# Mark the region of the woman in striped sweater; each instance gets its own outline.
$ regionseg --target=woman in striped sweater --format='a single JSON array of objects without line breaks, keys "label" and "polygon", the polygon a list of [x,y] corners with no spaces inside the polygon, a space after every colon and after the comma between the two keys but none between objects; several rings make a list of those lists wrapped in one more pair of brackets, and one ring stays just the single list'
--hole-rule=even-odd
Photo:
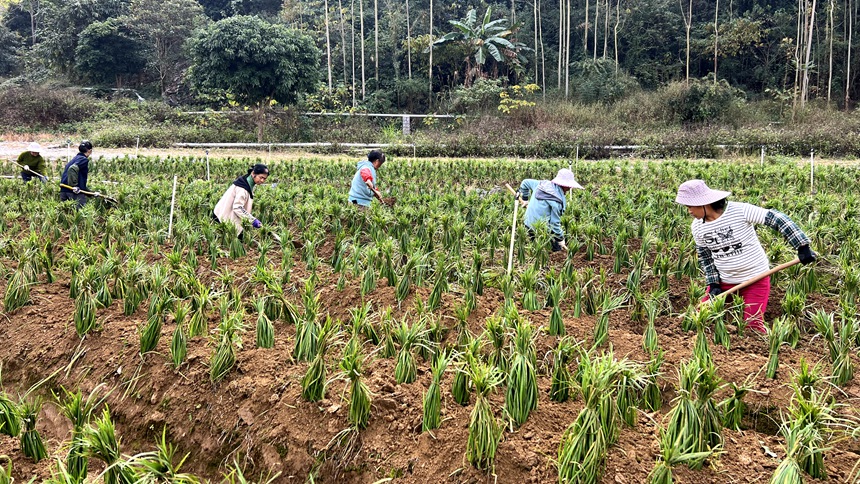
[{"label": "woman in striped sweater", "polygon": [[[745,203],[726,201],[731,192],[710,189],[703,180],[690,180],[680,185],[675,202],[686,206],[691,216],[695,218],[691,226],[701,268],[704,272],[708,286],[706,298],[716,296],[756,275],[769,270],[769,262],[755,231],[755,225],[763,224],[781,233],[789,244],[797,251],[798,257],[804,265],[815,261],[817,255],[810,249],[810,240],[790,218],[781,212]],[[739,291],[745,302],[744,318],[750,328],[760,333],[766,333],[764,318],[770,293],[770,278],[767,277]]]}]

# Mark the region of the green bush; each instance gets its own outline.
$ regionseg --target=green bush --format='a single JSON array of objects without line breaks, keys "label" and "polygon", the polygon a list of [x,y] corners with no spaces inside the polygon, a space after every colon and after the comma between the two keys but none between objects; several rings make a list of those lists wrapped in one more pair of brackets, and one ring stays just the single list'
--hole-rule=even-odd
[{"label": "green bush", "polygon": [[734,125],[738,120],[737,116],[744,101],[743,93],[738,89],[731,87],[726,80],[721,80],[715,83],[711,80],[692,80],[688,83],[676,82],[670,84],[663,89],[664,101],[674,115],[675,121],[685,123],[729,122]]},{"label": "green bush", "polygon": [[0,91],[0,128],[9,129],[46,130],[55,129],[62,124],[81,121],[88,117],[98,110],[98,102],[74,89],[12,88]]},{"label": "green bush", "polygon": [[469,87],[459,87],[453,90],[450,95],[450,111],[461,113],[480,111],[484,112],[491,111],[495,111],[499,104],[501,92],[505,90],[500,79],[479,79]]},{"label": "green bush", "polygon": [[616,65],[612,60],[606,59],[586,60],[575,63],[574,68],[575,75],[573,79],[573,84],[576,95],[583,103],[611,103],[621,99],[634,90],[638,88],[638,81],[620,68],[616,70]]}]

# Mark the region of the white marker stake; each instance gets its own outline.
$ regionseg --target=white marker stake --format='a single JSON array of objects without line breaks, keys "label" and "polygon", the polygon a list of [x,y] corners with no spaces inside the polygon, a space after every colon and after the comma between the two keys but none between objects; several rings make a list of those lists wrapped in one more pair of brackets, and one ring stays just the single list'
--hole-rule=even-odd
[{"label": "white marker stake", "polygon": [[765,152],[765,147],[763,146],[761,146],[761,159],[760,157],[761,163],[762,168],[764,164]]},{"label": "white marker stake", "polygon": [[815,195],[814,184],[814,150],[811,150],[810,155],[810,192]]},{"label": "white marker stake", "polygon": [[514,198],[514,208],[512,226],[511,237],[511,241],[509,253],[509,257],[507,273],[509,277],[512,271],[512,267],[514,246],[515,238],[517,217],[518,211],[519,202],[518,198]]},{"label": "white marker stake", "polygon": [[136,139],[136,158],[140,157],[139,156],[139,141],[140,137],[138,136]]},{"label": "white marker stake", "polygon": [[206,163],[207,177],[207,181],[211,181],[210,174],[209,154],[209,150],[208,149],[205,151],[206,155]]},{"label": "white marker stake", "polygon": [[175,203],[176,190],[177,182],[177,175],[174,175],[172,194],[171,207],[169,222],[168,239],[172,239],[172,228],[174,215]]}]

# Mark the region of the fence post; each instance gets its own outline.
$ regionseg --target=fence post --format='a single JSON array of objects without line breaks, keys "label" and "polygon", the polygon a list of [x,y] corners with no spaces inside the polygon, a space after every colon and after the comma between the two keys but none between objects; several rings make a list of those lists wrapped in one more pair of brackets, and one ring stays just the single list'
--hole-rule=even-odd
[{"label": "fence post", "polygon": [[206,158],[206,165],[207,181],[211,181],[210,172],[209,153],[209,149],[205,150]]},{"label": "fence post", "polygon": [[814,195],[815,194],[814,185],[814,149],[810,151],[810,193]]},{"label": "fence post", "polygon": [[760,157],[761,163],[762,168],[764,164],[765,152],[765,147],[763,144],[761,147],[761,159]]},{"label": "fence post", "polygon": [[402,119],[402,135],[407,136],[411,134],[411,121],[409,116],[403,116]]}]

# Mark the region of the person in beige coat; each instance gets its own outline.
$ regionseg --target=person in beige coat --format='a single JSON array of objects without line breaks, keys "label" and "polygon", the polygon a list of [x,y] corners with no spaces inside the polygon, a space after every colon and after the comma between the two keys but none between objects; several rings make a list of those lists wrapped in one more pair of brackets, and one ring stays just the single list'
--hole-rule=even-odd
[{"label": "person in beige coat", "polygon": [[243,225],[243,220],[249,220],[254,228],[262,228],[262,223],[252,215],[253,196],[254,186],[266,183],[269,173],[267,166],[263,164],[257,164],[249,168],[247,174],[239,176],[226,191],[214,208],[213,217],[217,222],[231,222],[237,227],[239,238],[242,239]]}]

